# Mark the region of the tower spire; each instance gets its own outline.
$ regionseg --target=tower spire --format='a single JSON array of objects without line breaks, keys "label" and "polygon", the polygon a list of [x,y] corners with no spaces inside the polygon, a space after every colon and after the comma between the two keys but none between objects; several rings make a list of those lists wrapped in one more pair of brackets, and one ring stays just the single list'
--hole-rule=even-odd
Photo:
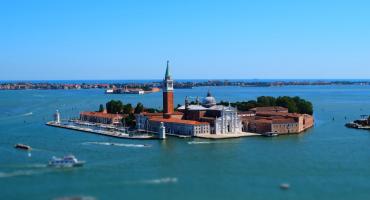
[{"label": "tower spire", "polygon": [[169,61],[167,61],[166,71],[164,80],[163,81],[163,117],[166,118],[170,118],[172,113],[174,112],[174,107],[173,105],[174,103],[173,98],[174,100],[173,91],[173,81],[170,73],[169,66]]},{"label": "tower spire", "polygon": [[168,78],[166,77],[171,77],[170,71],[169,68],[169,60],[167,60],[167,63],[165,77]]}]

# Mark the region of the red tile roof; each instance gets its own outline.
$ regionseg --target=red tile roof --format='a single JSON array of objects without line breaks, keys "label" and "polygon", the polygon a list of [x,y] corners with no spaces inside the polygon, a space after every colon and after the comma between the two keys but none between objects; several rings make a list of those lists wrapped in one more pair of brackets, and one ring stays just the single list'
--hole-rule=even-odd
[{"label": "red tile roof", "polygon": [[270,119],[254,119],[252,120],[251,121],[251,122],[258,123],[267,123],[271,124],[272,122],[272,120]]},{"label": "red tile roof", "polygon": [[93,117],[108,118],[117,118],[117,117],[121,118],[124,116],[120,114],[112,114],[100,112],[91,112],[87,111],[89,112],[81,112],[80,115],[84,115]]},{"label": "red tile roof", "polygon": [[260,116],[276,116],[291,117],[299,117],[304,115],[296,113],[291,113],[275,112],[259,112],[255,115]]}]

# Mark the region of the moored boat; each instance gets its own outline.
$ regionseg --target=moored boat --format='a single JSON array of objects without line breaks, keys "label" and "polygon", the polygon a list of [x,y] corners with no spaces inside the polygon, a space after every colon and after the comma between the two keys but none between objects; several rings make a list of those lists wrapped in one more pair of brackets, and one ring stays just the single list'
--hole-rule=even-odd
[{"label": "moored boat", "polygon": [[278,133],[272,132],[265,132],[267,133],[263,133],[262,136],[269,137],[274,137],[278,136]]}]

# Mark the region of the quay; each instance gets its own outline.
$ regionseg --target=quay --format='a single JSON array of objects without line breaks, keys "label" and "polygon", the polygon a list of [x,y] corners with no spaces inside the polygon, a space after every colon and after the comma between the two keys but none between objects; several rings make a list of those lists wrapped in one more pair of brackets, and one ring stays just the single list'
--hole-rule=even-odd
[{"label": "quay", "polygon": [[75,130],[83,132],[91,133],[104,136],[119,138],[124,139],[159,139],[155,136],[145,135],[132,135],[124,133],[118,131],[114,131],[96,130],[89,128],[81,127],[69,124],[66,124],[58,123],[54,121],[49,121],[51,122],[47,122],[46,125],[54,127],[62,128],[66,129]]},{"label": "quay", "polygon": [[205,139],[230,139],[234,138],[249,137],[258,136],[262,136],[262,134],[247,132],[240,132],[242,133],[237,133],[219,134],[200,134],[195,136],[195,137]]}]

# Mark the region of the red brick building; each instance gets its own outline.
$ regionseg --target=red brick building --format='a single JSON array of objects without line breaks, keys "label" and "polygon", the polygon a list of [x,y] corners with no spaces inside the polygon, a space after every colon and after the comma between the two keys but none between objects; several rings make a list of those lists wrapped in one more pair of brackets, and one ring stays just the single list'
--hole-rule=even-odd
[{"label": "red brick building", "polygon": [[243,130],[253,132],[260,133],[264,133],[271,132],[279,134],[284,134],[299,133],[304,131],[310,128],[314,125],[314,120],[313,116],[307,114],[289,113],[287,109],[283,108],[269,107],[261,107],[257,108],[251,109],[256,114],[253,116],[249,115],[249,116],[242,117],[243,126]]},{"label": "red brick building", "polygon": [[104,112],[81,112],[80,115],[80,120],[94,123],[108,124],[117,125],[121,125],[121,121],[123,117],[123,115],[117,114],[111,114]]}]

